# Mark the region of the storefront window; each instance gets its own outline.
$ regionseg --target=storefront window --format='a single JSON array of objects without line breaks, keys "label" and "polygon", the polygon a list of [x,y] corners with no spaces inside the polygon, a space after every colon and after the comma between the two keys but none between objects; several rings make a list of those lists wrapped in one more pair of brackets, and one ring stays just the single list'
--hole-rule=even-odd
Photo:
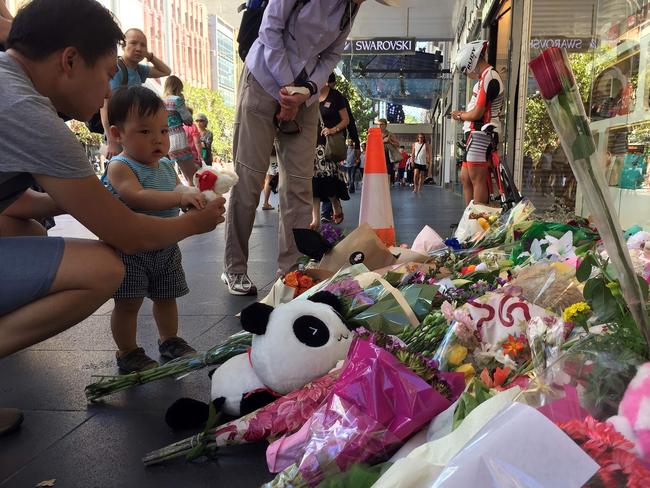
[{"label": "storefront window", "polygon": [[[580,0],[575,4],[553,0],[534,0],[532,11],[531,56],[535,56],[546,47],[557,46],[566,48],[587,112],[607,181],[623,227],[639,224],[645,227],[650,226],[650,182],[647,165],[650,154],[650,75],[648,69],[650,34],[650,6],[647,0],[630,2],[626,0]],[[522,191],[538,208],[548,208],[555,203],[576,209],[577,213],[587,216],[579,190],[546,112],[535,82],[531,76],[527,87],[526,116],[523,138],[524,145]]]}]

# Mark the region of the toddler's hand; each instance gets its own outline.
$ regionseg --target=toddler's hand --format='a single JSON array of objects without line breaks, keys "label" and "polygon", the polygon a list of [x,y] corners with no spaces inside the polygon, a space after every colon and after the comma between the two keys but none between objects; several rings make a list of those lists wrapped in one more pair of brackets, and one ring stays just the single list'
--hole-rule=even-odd
[{"label": "toddler's hand", "polygon": [[202,233],[211,231],[219,224],[225,221],[223,216],[225,212],[225,199],[222,197],[217,197],[216,199],[209,202],[207,204],[202,210],[192,210],[186,215],[191,217],[196,223],[196,233]]},{"label": "toddler's hand", "polygon": [[207,201],[204,195],[200,193],[193,193],[181,193],[181,199],[180,204],[181,208],[186,209],[190,207],[193,207],[197,209],[203,209],[206,205]]}]

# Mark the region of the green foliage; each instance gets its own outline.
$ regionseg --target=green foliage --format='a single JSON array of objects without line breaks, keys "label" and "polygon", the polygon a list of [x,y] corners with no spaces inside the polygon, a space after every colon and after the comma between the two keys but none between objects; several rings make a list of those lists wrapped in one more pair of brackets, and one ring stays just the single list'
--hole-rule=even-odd
[{"label": "green foliage", "polygon": [[187,105],[193,108],[194,114],[203,113],[208,117],[209,123],[208,128],[214,135],[212,150],[213,155],[220,156],[228,161],[232,161],[232,144],[234,132],[235,108],[226,105],[219,93],[210,89],[204,88],[185,87],[184,92]]},{"label": "green foliage", "polygon": [[68,123],[70,128],[80,142],[86,147],[92,147],[99,148],[104,140],[102,135],[90,132],[85,123],[76,120],[72,120]]},{"label": "green foliage", "polygon": [[[631,351],[638,356],[646,358],[650,356],[646,343],[628,308],[621,291],[620,285],[614,274],[613,269],[609,261],[602,258],[597,254],[590,252],[585,255],[582,262],[577,271],[576,276],[579,281],[584,283],[583,296],[594,312],[596,324],[607,324],[609,341],[621,349]],[[643,288],[646,299],[648,288],[646,284]],[[639,277],[640,283],[645,281]]]},{"label": "green foliage", "polygon": [[[545,147],[550,143],[554,147],[558,137],[549,117],[543,100],[540,95],[529,95],[526,104],[526,119],[524,131],[524,154],[530,155],[535,163],[538,161]],[[593,69],[593,53],[570,53],[569,60],[582,98],[586,107],[589,98]]]},{"label": "green foliage", "polygon": [[348,100],[358,129],[360,139],[363,141],[367,138],[368,129],[378,115],[374,110],[373,100],[362,97],[351,82],[338,75],[337,80],[336,89],[340,91]]}]

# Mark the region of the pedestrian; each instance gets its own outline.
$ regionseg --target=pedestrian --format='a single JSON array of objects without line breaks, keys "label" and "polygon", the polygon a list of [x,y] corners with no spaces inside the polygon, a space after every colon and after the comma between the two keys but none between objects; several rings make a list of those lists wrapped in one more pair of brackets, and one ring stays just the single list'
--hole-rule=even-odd
[{"label": "pedestrian", "polygon": [[269,203],[270,196],[272,191],[277,192],[277,182],[279,171],[277,157],[277,152],[274,144],[270,159],[270,164],[266,176],[263,190],[264,198],[262,210],[274,210],[274,207]]},{"label": "pedestrian", "polygon": [[394,184],[394,167],[402,158],[399,148],[399,141],[395,135],[387,129],[388,121],[383,118],[377,121],[377,124],[381,130],[383,140],[385,157],[386,161],[388,178],[389,178],[389,184]]},{"label": "pedestrian", "polygon": [[423,133],[419,133],[417,136],[417,141],[411,145],[411,154],[414,170],[414,182],[413,193],[419,193],[421,190],[428,173],[428,171],[431,159],[431,149]]},{"label": "pedestrian", "polygon": [[279,193],[280,219],[278,233],[278,275],[284,274],[296,268],[300,254],[293,238],[293,228],[306,228],[310,225],[313,203],[312,182],[317,134],[320,89],[326,85],[329,76],[340,59],[345,43],[362,0],[327,2],[297,2],[293,0],[270,0],[265,10],[258,35],[246,57],[241,79],[237,108],[233,148],[235,168],[240,180],[230,193],[229,206],[237,216],[228,214],[226,233],[225,269],[222,278],[230,293],[236,295],[254,295],[258,290],[247,274],[249,243],[262,186],[269,166],[271,150],[276,136],[279,162]]},{"label": "pedestrian", "polygon": [[208,118],[204,113],[199,113],[195,118],[195,122],[198,127],[200,133],[201,151],[201,158],[204,164],[211,166],[212,164],[212,155],[213,133],[207,129],[209,122]]},{"label": "pedestrian", "polygon": [[165,80],[164,89],[164,102],[167,110],[170,142],[169,158],[176,162],[188,185],[193,187],[193,176],[197,169],[193,154],[184,126],[189,126],[193,125],[192,115],[185,103],[183,92],[183,82],[177,77],[172,75]]},{"label": "pedestrian", "polygon": [[342,161],[332,159],[326,152],[327,138],[342,133],[350,122],[344,99],[340,93],[331,90],[327,83],[320,91],[320,124],[318,128],[316,155],[314,161],[314,174],[312,182],[313,198],[313,210],[310,228],[315,229],[319,226],[320,218],[320,205],[321,199],[330,199],[333,211],[332,219],[335,224],[341,224],[344,218],[341,201],[350,199],[341,166]]},{"label": "pedestrian", "polygon": [[400,186],[404,186],[406,178],[406,168],[409,157],[409,154],[405,150],[404,146],[400,146],[400,153],[403,158],[399,161],[397,171],[395,176],[396,182]]},{"label": "pedestrian", "polygon": [[366,150],[367,144],[365,141],[360,144],[361,152],[359,160],[359,169],[361,177],[362,180],[363,178],[364,173],[366,158]]},{"label": "pedestrian", "polygon": [[[110,81],[111,93],[122,86],[138,86],[144,84],[145,80],[149,78],[155,79],[171,75],[171,69],[152,52],[148,50],[148,43],[147,38],[143,31],[137,28],[130,28],[124,33],[123,50],[122,56],[118,59],[118,63],[123,63],[127,73],[127,80],[123,81],[123,69],[118,69]],[[107,104],[106,102],[100,111],[101,121],[106,139],[106,156],[108,160],[119,153],[121,149],[111,137],[108,130]],[[143,63],[146,58],[147,63]]]},{"label": "pedestrian", "polygon": [[500,129],[500,119],[504,104],[504,85],[499,74],[494,67],[489,64],[486,60],[488,41],[478,40],[464,45],[460,50],[456,60],[456,65],[461,73],[478,82],[474,86],[472,98],[465,111],[455,111],[450,114],[456,120],[467,122],[462,129],[466,135],[465,144],[465,150],[466,156],[461,169],[461,178],[466,206],[470,202],[485,204],[489,202],[490,165],[489,156],[497,140]]},{"label": "pedestrian", "polygon": [[349,193],[355,193],[356,189],[355,184],[355,179],[357,167],[359,163],[354,141],[351,139],[347,139],[347,154],[344,166],[346,172],[346,176],[348,187]]},{"label": "pedestrian", "polygon": [[[175,188],[180,182],[174,168],[174,163],[165,156],[169,150],[167,115],[164,103],[154,92],[144,87],[132,87],[116,91],[108,103],[108,114],[112,136],[123,148],[122,153],[112,159],[107,172],[106,187],[132,210],[163,218],[178,217],[179,209],[204,208],[206,201],[201,193],[175,192]],[[180,248],[175,243],[164,248],[128,255],[118,251],[126,272],[123,281],[113,296],[115,305],[111,317],[112,334],[118,349],[116,356],[117,365],[122,373],[138,372],[158,366],[157,362],[147,355],[136,341],[138,313],[145,297],[153,300],[153,314],[159,333],[158,347],[161,357],[172,359],[196,352],[178,335],[178,313],[176,299],[189,292],[181,262],[182,258]]]},{"label": "pedestrian", "polygon": [[[351,139],[354,143],[357,160],[359,157],[361,152],[360,147],[360,141],[355,119],[348,99],[340,91],[336,89],[337,77],[333,71],[328,78],[328,83],[330,90],[341,95],[345,100],[345,104],[349,119],[349,123],[345,130],[345,134],[347,138]],[[329,199],[325,198],[321,200],[321,222],[326,223],[332,222],[333,218],[333,210],[332,205]]]},{"label": "pedestrian", "polygon": [[[201,155],[202,151],[201,140],[201,135],[199,129],[194,121],[191,125],[183,125],[188,144],[191,150],[193,158],[193,162],[198,170],[202,165],[202,160]],[[190,114],[193,118],[193,107],[187,107]]]},{"label": "pedestrian", "polygon": [[[116,69],[117,44],[125,38],[111,13],[95,0],[33,0],[18,11],[6,41],[7,52],[0,53],[0,162],[0,329],[0,359],[59,333],[85,319],[109,299],[122,281],[125,268],[113,248],[128,253],[163,248],[194,234],[210,231],[223,220],[224,198],[215,199],[204,208],[165,220],[134,212],[110,195],[95,175],[82,146],[56,112],[64,113],[78,120],[88,120],[110,96],[109,79]],[[50,238],[34,219],[69,213],[97,236],[98,240]],[[0,435],[17,428],[22,420],[22,413],[16,409],[0,408]],[[28,189],[36,181],[47,193],[41,194]]]}]

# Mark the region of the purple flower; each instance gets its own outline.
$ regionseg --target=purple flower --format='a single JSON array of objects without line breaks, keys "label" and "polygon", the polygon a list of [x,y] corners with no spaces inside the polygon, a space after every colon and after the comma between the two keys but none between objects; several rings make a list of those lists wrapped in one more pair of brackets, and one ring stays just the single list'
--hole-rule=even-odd
[{"label": "purple flower", "polygon": [[333,245],[337,243],[341,239],[342,235],[342,231],[330,224],[323,224],[321,227],[320,232],[323,237],[329,244]]}]

